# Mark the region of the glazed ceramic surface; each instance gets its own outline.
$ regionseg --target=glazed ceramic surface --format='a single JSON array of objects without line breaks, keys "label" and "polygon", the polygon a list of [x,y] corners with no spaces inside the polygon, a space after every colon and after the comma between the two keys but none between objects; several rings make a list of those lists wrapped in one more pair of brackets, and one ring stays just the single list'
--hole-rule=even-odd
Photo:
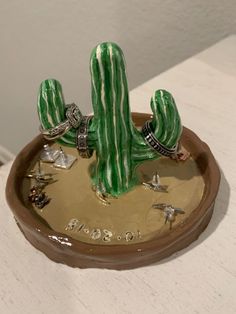
[{"label": "glazed ceramic surface", "polygon": [[[141,132],[133,124],[130,113],[128,83],[127,85],[125,62],[123,54],[121,50],[116,44],[110,43],[104,43],[97,46],[92,52],[91,56],[90,67],[92,86],[92,102],[94,111],[94,115],[89,126],[88,135],[89,148],[96,151],[96,163],[91,172],[91,179],[96,187],[101,181],[107,193],[116,196],[128,191],[137,183],[136,166],[145,161],[158,158],[161,156],[147,144]],[[153,93],[151,100],[151,107],[153,112],[153,116],[151,122],[153,133],[160,143],[169,148],[175,147],[180,137],[182,130],[181,122],[175,102],[171,94],[164,90],[159,90]],[[56,126],[65,120],[66,112],[66,105],[63,97],[62,88],[59,82],[55,80],[46,80],[41,85],[38,100],[38,111],[40,120],[43,128],[48,129]],[[76,129],[71,129],[58,140],[65,145],[76,146]]]},{"label": "glazed ceramic surface", "polygon": [[[43,216],[38,214],[27,201],[27,193],[29,186],[29,180],[26,185],[25,175],[34,165],[45,141],[40,135],[27,145],[17,157],[14,163],[9,176],[6,189],[7,200],[13,212],[18,225],[28,240],[37,248],[45,253],[48,257],[57,262],[65,263],[70,266],[86,268],[89,267],[96,267],[116,269],[122,269],[133,268],[152,263],[161,259],[185,247],[197,238],[207,225],[211,217],[215,200],[218,190],[220,179],[220,173],[214,158],[207,145],[200,140],[195,134],[188,129],[184,128],[181,140],[182,144],[190,151],[193,159],[204,182],[204,190],[201,198],[185,217],[184,215],[171,230],[165,229],[160,232],[152,234],[151,238],[144,238],[144,241],[137,242],[137,241],[126,243],[107,245],[101,245],[101,243],[88,243],[85,238],[79,240],[72,234],[60,232],[55,230],[55,226],[50,226]],[[143,125],[146,120],[150,119],[150,115],[140,114],[134,114],[133,119],[137,126]],[[62,211],[60,220],[64,220],[64,228],[69,223]],[[188,196],[185,191],[182,195],[183,198]],[[113,214],[111,210],[109,214],[112,220]],[[162,216],[156,216],[157,221]],[[53,213],[57,212],[57,208],[55,208]],[[81,193],[82,199],[85,193]],[[135,208],[131,210],[134,214]],[[176,199],[181,197],[179,194]],[[164,221],[161,222],[163,227]],[[123,217],[125,222],[125,214]],[[66,205],[67,200],[64,200]],[[60,213],[60,207],[58,213]]]}]

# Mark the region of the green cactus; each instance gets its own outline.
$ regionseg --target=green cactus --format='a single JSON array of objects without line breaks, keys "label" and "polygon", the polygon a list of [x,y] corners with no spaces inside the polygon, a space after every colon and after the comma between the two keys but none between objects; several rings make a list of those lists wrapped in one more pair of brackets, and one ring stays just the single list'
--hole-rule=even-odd
[{"label": "green cactus", "polygon": [[[115,43],[103,43],[94,48],[91,55],[90,67],[92,83],[92,101],[94,112],[94,116],[89,126],[89,131],[88,135],[90,148],[96,150],[96,164],[91,174],[93,184],[98,185],[100,181],[105,188],[106,192],[114,196],[116,196],[128,191],[137,183],[135,168],[142,162],[160,157],[153,149],[148,146],[140,131],[133,124],[130,111],[129,100],[129,95],[126,74],[124,57],[120,48]],[[151,106],[153,113],[152,126],[153,132],[160,142],[169,148],[173,147],[178,141],[182,131],[182,127],[179,115],[173,98],[171,94],[164,90],[157,90],[151,100]],[[60,83],[55,80],[47,80],[41,83],[38,100],[38,112],[42,127],[46,129],[53,127],[65,120],[65,104]],[[63,136],[58,142],[71,146],[75,146],[76,129],[72,129]]]}]

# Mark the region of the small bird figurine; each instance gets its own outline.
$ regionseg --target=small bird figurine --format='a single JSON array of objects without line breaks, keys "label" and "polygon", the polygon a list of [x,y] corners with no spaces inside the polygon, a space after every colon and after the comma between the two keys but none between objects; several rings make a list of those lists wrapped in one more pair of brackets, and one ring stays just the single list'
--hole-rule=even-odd
[{"label": "small bird figurine", "polygon": [[41,164],[39,160],[38,163],[38,167],[36,171],[30,171],[26,176],[27,178],[34,179],[38,182],[40,183],[44,183],[46,184],[55,182],[54,178],[52,177],[57,173],[44,173],[41,169]]},{"label": "small bird figurine", "polygon": [[28,197],[29,201],[32,203],[34,203],[37,208],[41,209],[50,202],[50,198],[46,195],[46,193],[42,191],[42,187],[39,185],[35,185],[37,186],[33,186],[30,190],[30,193]]},{"label": "small bird figurine", "polygon": [[167,186],[165,185],[161,185],[160,182],[160,178],[158,174],[157,175],[157,171],[153,176],[153,178],[151,182],[143,182],[143,184],[145,187],[154,191],[163,192],[167,192]]},{"label": "small bird figurine", "polygon": [[165,220],[165,225],[168,222],[170,222],[170,229],[172,228],[172,224],[175,219],[176,215],[179,214],[183,214],[186,212],[183,209],[174,207],[172,205],[163,203],[154,203],[152,206],[152,208],[161,210],[163,211]]}]

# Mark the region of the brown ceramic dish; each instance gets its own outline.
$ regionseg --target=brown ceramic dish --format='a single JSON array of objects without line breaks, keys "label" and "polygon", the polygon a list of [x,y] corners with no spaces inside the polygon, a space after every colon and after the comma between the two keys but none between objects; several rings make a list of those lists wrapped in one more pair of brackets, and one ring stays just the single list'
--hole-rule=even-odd
[{"label": "brown ceramic dish", "polygon": [[[115,269],[129,269],[153,263],[162,259],[187,246],[196,239],[209,223],[212,215],[215,199],[218,191],[220,179],[220,172],[215,160],[208,146],[199,139],[191,130],[184,128],[181,141],[185,148],[189,150],[199,169],[204,180],[205,186],[203,196],[200,203],[184,221],[182,224],[165,234],[145,242],[126,245],[101,245],[85,243],[77,240],[65,234],[57,232],[51,228],[43,219],[34,212],[26,207],[22,194],[22,184],[25,173],[30,167],[35,156],[41,149],[44,141],[41,135],[38,136],[23,149],[16,158],[9,175],[6,188],[6,198],[19,227],[29,242],[38,249],[45,253],[52,261],[63,263],[73,267],[87,268],[91,267]],[[134,113],[132,118],[136,124],[141,126],[148,119],[150,119],[150,115],[146,114]]]}]

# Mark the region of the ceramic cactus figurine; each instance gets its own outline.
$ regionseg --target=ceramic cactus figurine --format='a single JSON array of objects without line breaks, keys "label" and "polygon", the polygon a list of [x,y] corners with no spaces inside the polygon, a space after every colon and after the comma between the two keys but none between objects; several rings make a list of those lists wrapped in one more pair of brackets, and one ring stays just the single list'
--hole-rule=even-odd
[{"label": "ceramic cactus figurine", "polygon": [[[96,163],[91,175],[92,183],[97,186],[101,183],[107,193],[116,196],[128,191],[137,183],[137,179],[135,169],[138,165],[146,160],[154,159],[162,156],[151,147],[145,138],[142,132],[136,128],[133,124],[130,111],[129,100],[129,94],[126,73],[124,56],[120,48],[115,43],[102,43],[93,50],[91,56],[90,66],[92,85],[92,102],[94,111],[94,115],[88,126],[88,147],[96,151]],[[182,131],[182,127],[179,115],[173,98],[171,94],[164,90],[157,90],[151,99],[151,108],[153,112],[153,118],[150,124],[153,134],[164,147],[171,149],[176,145],[180,137]],[[64,101],[61,86],[59,82],[55,80],[47,80],[41,83],[38,100],[38,112],[42,127],[45,130],[54,128],[63,123],[66,119],[66,112],[67,108]],[[76,128],[69,128],[67,132],[64,132],[58,141],[66,145],[76,146]]]}]

